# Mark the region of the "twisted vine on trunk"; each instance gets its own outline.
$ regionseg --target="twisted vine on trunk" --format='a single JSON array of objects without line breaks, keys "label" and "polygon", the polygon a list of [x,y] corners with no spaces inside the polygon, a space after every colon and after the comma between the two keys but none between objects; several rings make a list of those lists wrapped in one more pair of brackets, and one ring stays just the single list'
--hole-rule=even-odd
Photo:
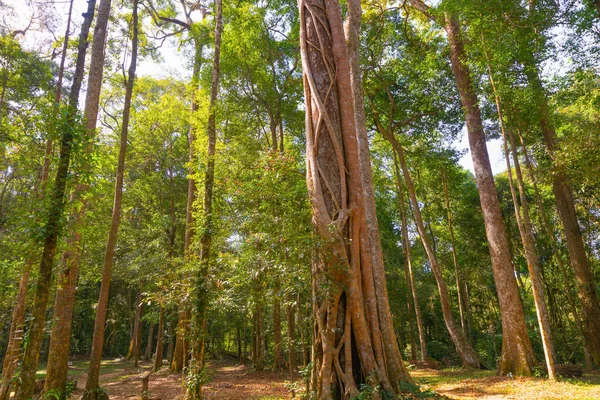
[{"label": "twisted vine on trunk", "polygon": [[[313,222],[321,243],[316,252],[313,263],[314,367],[310,391],[319,399],[348,398],[357,394],[360,384],[379,385],[393,396],[398,393],[400,381],[411,381],[410,377],[404,367],[395,339],[387,340],[391,328],[388,318],[390,314],[382,265],[374,265],[378,258],[372,256],[377,250],[372,228],[368,226],[366,209],[369,205],[364,197],[373,191],[365,189],[359,143],[360,127],[358,127],[354,95],[363,93],[351,74],[351,59],[345,38],[340,3],[334,0],[299,0],[301,48],[306,107],[307,165],[307,183],[313,211]],[[354,18],[358,9],[358,19],[350,20],[349,26],[356,29],[360,19],[360,3],[348,2],[350,15]]]}]

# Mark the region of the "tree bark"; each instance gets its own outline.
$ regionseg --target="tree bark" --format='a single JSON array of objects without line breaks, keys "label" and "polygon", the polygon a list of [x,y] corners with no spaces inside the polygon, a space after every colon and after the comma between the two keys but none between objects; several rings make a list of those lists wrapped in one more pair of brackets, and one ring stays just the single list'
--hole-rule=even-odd
[{"label": "tree bark", "polygon": [[[313,211],[313,224],[322,244],[315,252],[312,269],[314,297],[315,333],[313,340],[314,368],[311,385],[312,395],[324,399],[339,397],[348,398],[357,394],[359,385],[363,384],[378,385],[391,394],[398,393],[400,381],[411,381],[402,360],[393,332],[382,264],[376,253],[381,244],[374,230],[374,209],[365,204],[365,191],[369,196],[369,185],[363,183],[363,171],[368,167],[361,163],[361,150],[358,143],[361,127],[357,128],[356,98],[362,92],[351,74],[351,61],[344,32],[340,4],[334,0],[311,1],[299,0],[301,47],[306,107],[307,153],[307,183]],[[348,1],[349,13],[356,18],[347,25],[358,30],[360,22],[360,3]],[[364,142],[363,152],[369,148]]]},{"label": "tree bark", "polygon": [[550,117],[550,110],[545,92],[537,70],[527,65],[525,70],[537,101],[541,129],[543,134],[548,154],[553,164],[552,179],[552,188],[563,227],[571,263],[578,285],[578,293],[582,308],[582,320],[589,349],[596,365],[600,365],[600,305],[597,292],[595,279],[586,253],[584,241],[578,221],[575,208],[572,188],[564,168],[556,163],[554,154],[557,148],[556,139],[556,132]]},{"label": "tree bark", "polygon": [[102,278],[99,299],[96,312],[91,354],[84,396],[87,399],[94,400],[100,397],[99,386],[99,374],[104,338],[104,333],[108,304],[112,267],[121,215],[121,207],[125,166],[125,159],[127,147],[127,140],[132,96],[137,62],[138,44],[138,0],[133,0],[132,41],[131,60],[125,84],[126,88],[121,129],[121,134],[115,185],[114,200],[111,221],[102,271]]},{"label": "tree bark", "polygon": [[465,63],[466,56],[458,22],[454,17],[446,15],[444,19],[444,26],[450,43],[451,65],[455,77],[465,116],[470,146],[489,245],[492,266],[499,301],[503,332],[502,352],[497,372],[502,375],[510,373],[518,375],[531,375],[531,369],[535,362],[535,358],[527,332],[524,315],[514,274],[514,269],[508,243],[486,144],[478,101],[468,67]]},{"label": "tree bark", "polygon": [[[85,215],[87,200],[84,195],[90,186],[86,183],[78,182],[71,197],[71,202],[80,202],[81,206],[70,218],[71,222],[67,239],[67,249],[62,257],[63,268],[58,273],[58,287],[55,298],[53,324],[51,334],[46,377],[44,391],[57,390],[64,394],[68,371],[68,360],[76,286],[81,256],[81,236],[80,231]],[[98,13],[93,36],[84,113],[85,132],[87,143],[84,150],[87,154],[92,153],[98,112],[98,108],[103,72],[106,34],[111,4],[111,0],[101,0],[98,9]],[[89,173],[90,165],[85,165],[82,174]]]},{"label": "tree bark", "polygon": [[[58,237],[65,204],[65,193],[74,137],[74,129],[64,129],[62,133],[60,155],[50,206],[47,223],[45,230],[44,244],[40,264],[32,315],[33,319],[28,332],[29,341],[23,359],[23,366],[20,374],[21,382],[17,394],[17,399],[26,400],[33,396],[40,349],[42,343],[46,314]],[[85,59],[87,51],[89,30],[94,14],[95,0],[89,0],[80,34],[75,72],[69,98],[69,108],[68,123],[74,126],[79,98],[79,94],[84,73]]]}]

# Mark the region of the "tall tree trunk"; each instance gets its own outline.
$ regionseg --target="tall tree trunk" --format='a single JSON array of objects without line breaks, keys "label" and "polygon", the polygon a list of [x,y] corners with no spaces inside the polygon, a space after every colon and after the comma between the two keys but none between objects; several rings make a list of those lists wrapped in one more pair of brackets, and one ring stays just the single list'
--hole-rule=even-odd
[{"label": "tall tree trunk", "polygon": [[407,284],[411,293],[414,307],[420,346],[420,357],[421,361],[426,361],[428,357],[426,335],[421,309],[418,298],[412,265],[412,256],[410,240],[408,234],[407,214],[404,199],[404,193],[396,154],[394,151],[394,161],[398,203],[400,212],[403,250],[405,259],[406,275]]},{"label": "tall tree trunk", "polygon": [[375,293],[375,298],[379,305],[377,309],[380,331],[385,352],[385,360],[389,376],[393,376],[392,384],[396,385],[398,380],[402,381],[409,376],[404,364],[397,341],[389,305],[382,248],[376,210],[374,189],[368,137],[367,133],[363,90],[360,63],[360,30],[362,14],[362,8],[360,0],[348,0],[347,5],[348,9],[345,27],[345,32],[350,68],[351,87],[357,137],[357,144],[359,151],[359,159],[365,214],[368,236],[369,253],[372,259],[373,279],[376,288]]},{"label": "tall tree trunk", "polygon": [[535,359],[528,334],[518,288],[514,275],[514,269],[507,239],[497,192],[486,146],[485,136],[477,96],[471,78],[469,69],[465,62],[466,56],[458,22],[455,18],[445,15],[444,26],[450,43],[451,65],[455,77],[465,116],[470,146],[485,224],[497,293],[499,299],[503,333],[502,352],[497,372],[502,375],[510,373],[521,375],[530,375]]},{"label": "tall tree trunk", "polygon": [[155,357],[153,370],[158,371],[162,368],[163,362],[164,338],[164,324],[165,320],[164,315],[164,309],[162,305],[160,305],[159,317],[158,326],[156,348],[155,353]]},{"label": "tall tree trunk", "polygon": [[504,148],[511,193],[520,234],[521,236],[528,267],[538,319],[539,326],[549,379],[556,380],[555,357],[554,345],[553,343],[549,317],[546,304],[543,287],[541,268],[535,247],[535,242],[523,180],[518,157],[512,133],[508,133],[513,150],[512,154],[515,167],[519,193],[520,207],[515,190],[510,162],[506,133],[502,128],[504,135]]},{"label": "tall tree trunk", "polygon": [[[334,0],[311,2],[299,0],[301,47],[306,107],[307,153],[307,183],[312,206],[315,229],[324,245],[315,252],[313,263],[313,278],[315,326],[312,384],[311,388],[317,398],[350,397],[357,394],[359,385],[363,384],[380,385],[389,392],[397,393],[400,381],[411,381],[402,360],[393,332],[382,264],[376,253],[381,244],[375,230],[373,199],[364,200],[371,194],[363,182],[363,169],[368,167],[361,163],[361,150],[358,143],[361,127],[357,129],[357,119],[353,86],[357,97],[361,90],[351,75],[351,58],[348,52],[339,2]],[[347,25],[357,31],[360,23],[360,4],[354,0],[348,4],[352,17],[359,16]]]},{"label": "tall tree trunk", "polygon": [[404,150],[400,143],[393,134],[385,129],[378,122],[378,129],[392,145],[396,154],[408,189],[409,197],[412,205],[414,220],[433,273],[437,283],[444,321],[451,338],[464,367],[477,368],[482,368],[483,366],[479,360],[477,354],[466,338],[462,331],[455,322],[452,312],[448,290],[429,237],[423,221],[413,181],[408,169],[404,155]]},{"label": "tall tree trunk", "polygon": [[[66,186],[74,137],[74,129],[65,129],[62,133],[60,156],[53,190],[50,205],[44,240],[44,244],[40,264],[32,315],[33,317],[28,334],[29,341],[24,354],[22,370],[20,374],[21,382],[17,395],[17,399],[26,400],[33,396],[40,349],[43,337],[47,306],[51,284],[54,261],[61,222],[64,211]],[[89,0],[80,34],[75,72],[69,98],[69,106],[68,125],[74,125],[79,99],[79,94],[84,73],[85,59],[87,51],[89,30],[94,14],[95,0]]]},{"label": "tall tree trunk", "polygon": [[576,325],[580,333],[584,350],[585,361],[587,370],[593,369],[593,359],[587,343],[587,336],[582,323],[575,299],[571,291],[570,278],[568,275],[567,270],[559,250],[558,245],[553,229],[551,228],[537,183],[537,179],[523,138],[519,132],[520,141],[525,161],[534,190],[539,217],[543,228],[547,236],[550,240],[554,258],[561,272],[565,287],[565,291],[571,312],[573,314]]},{"label": "tall tree trunk", "polygon": [[[46,377],[44,391],[57,390],[64,394],[68,371],[68,361],[73,313],[75,301],[75,294],[81,254],[81,230],[87,205],[87,200],[84,194],[88,191],[89,185],[78,181],[70,201],[82,204],[70,218],[69,234],[66,240],[68,249],[63,253],[62,262],[63,267],[58,273],[58,286],[55,298],[53,324],[51,334]],[[92,151],[95,134],[103,72],[107,27],[110,14],[111,0],[101,0],[98,9],[98,13],[93,35],[84,113],[84,121],[87,144],[84,150],[89,155]],[[85,164],[83,174],[89,173],[90,166]]]},{"label": "tall tree trunk", "polygon": [[[196,126],[191,120],[188,135],[188,144],[189,148],[188,159],[189,164],[188,177],[188,190],[186,206],[186,218],[184,240],[184,258],[186,262],[190,262],[193,255],[191,251],[191,245],[195,232],[193,207],[197,191],[195,175],[197,171],[195,150],[196,134]],[[189,307],[189,300],[185,298],[180,306],[180,310],[178,313],[178,326],[173,355],[173,359],[170,364],[171,372],[180,372],[184,365],[184,351],[185,343],[189,340],[187,328],[188,322],[182,318],[187,317],[187,312],[182,314],[181,310]],[[194,59],[191,82],[193,88],[191,102],[191,118],[193,119],[199,108],[199,104],[196,93],[200,83],[200,73],[202,65],[203,42],[192,33],[192,37],[194,44]]]},{"label": "tall tree trunk", "polygon": [[[504,121],[500,96],[497,91],[490,63],[488,58],[487,64],[491,86],[493,90],[503,141],[504,153],[506,162],[509,185],[515,213],[516,220],[523,246],[531,282],[536,311],[549,379],[554,380],[556,376],[555,363],[555,353],[552,338],[549,318],[546,305],[541,274],[541,269],[535,246],[535,240],[529,214],[529,210],[518,157],[512,133],[506,131]],[[513,179],[508,142],[510,136],[513,160],[518,183],[519,195],[518,200]]]},{"label": "tall tree trunk", "polygon": [[[200,267],[198,272],[196,306],[194,313],[194,322],[193,349],[194,357],[191,371],[197,375],[204,366],[205,358],[205,344],[207,333],[206,313],[208,306],[208,277],[212,239],[213,223],[212,218],[215,175],[215,163],[217,135],[216,130],[216,104],[218,96],[220,73],[221,40],[223,27],[222,0],[215,0],[216,11],[215,20],[216,21],[210,98],[207,128],[208,144],[207,142],[206,166],[204,186],[203,217],[204,226],[202,228],[200,243],[201,250],[199,263]],[[202,398],[201,385],[188,386],[187,399],[198,399]]]},{"label": "tall tree trunk", "polygon": [[99,300],[97,304],[91,353],[84,398],[94,400],[99,397],[99,374],[104,338],[104,332],[108,307],[108,301],[113,261],[121,215],[121,207],[128,131],[132,96],[137,62],[138,44],[138,0],[133,0],[132,41],[131,60],[125,84],[126,88],[121,129],[121,134],[117,167],[112,215],[103,266]]},{"label": "tall tree trunk", "polygon": [[297,351],[295,344],[296,336],[296,332],[295,317],[296,307],[291,304],[287,306],[287,329],[288,337],[288,368],[291,376],[293,372],[297,367],[296,351]]},{"label": "tall tree trunk", "polygon": [[578,293],[582,308],[582,319],[589,349],[596,364],[600,366],[600,305],[597,292],[595,279],[586,252],[583,238],[578,221],[575,208],[572,188],[564,168],[556,163],[555,152],[557,147],[555,129],[551,120],[547,98],[536,68],[526,64],[525,71],[536,97],[541,127],[548,154],[553,164],[552,179],[552,188],[563,227],[571,263],[578,285]]}]

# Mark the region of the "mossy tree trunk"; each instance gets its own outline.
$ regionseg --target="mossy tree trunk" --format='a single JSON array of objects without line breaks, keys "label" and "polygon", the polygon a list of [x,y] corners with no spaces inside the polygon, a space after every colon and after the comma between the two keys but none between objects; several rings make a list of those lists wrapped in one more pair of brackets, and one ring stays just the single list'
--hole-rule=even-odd
[{"label": "mossy tree trunk", "polygon": [[55,256],[62,217],[64,212],[66,187],[71,158],[75,132],[76,118],[80,91],[85,69],[85,61],[88,45],[88,36],[95,10],[95,0],[88,0],[88,6],[80,32],[75,72],[68,103],[69,111],[66,123],[70,126],[64,126],[61,135],[61,143],[59,161],[51,199],[45,233],[33,308],[32,313],[32,320],[28,334],[28,344],[24,354],[17,399],[27,400],[33,396],[40,351],[43,338],[46,315],[46,310],[49,299]]}]

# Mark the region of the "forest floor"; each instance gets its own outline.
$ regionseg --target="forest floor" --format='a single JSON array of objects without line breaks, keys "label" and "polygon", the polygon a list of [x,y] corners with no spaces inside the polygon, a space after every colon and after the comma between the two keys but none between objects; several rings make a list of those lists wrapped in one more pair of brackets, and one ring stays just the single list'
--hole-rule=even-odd
[{"label": "forest floor", "polygon": [[[514,378],[494,376],[494,371],[484,371],[453,369],[436,370],[430,369],[411,369],[411,374],[423,390],[432,390],[451,399],[474,399],[493,400],[516,399],[570,399],[585,400],[600,399],[600,374],[586,375],[578,379],[564,379],[558,382],[552,382],[537,378]],[[272,400],[293,398],[292,387],[301,388],[300,375],[295,375],[291,380],[289,374],[267,371],[257,372],[248,367],[229,361],[211,361],[208,366],[208,381],[204,387],[205,398],[209,400]],[[101,386],[109,392],[111,400],[140,399],[141,391],[140,373],[151,369],[153,363],[142,361],[137,369],[132,362],[119,359],[103,361],[100,376]],[[165,366],[161,371],[151,375],[149,381],[149,391],[152,400],[176,400],[183,399],[184,388],[180,374],[171,374]],[[70,376],[78,381],[74,399],[79,397],[85,384],[87,368],[87,360],[75,360],[70,367]],[[38,373],[38,379],[44,379],[45,372],[42,368]]]},{"label": "forest floor", "polygon": [[[257,372],[251,368],[228,361],[211,361],[208,365],[208,381],[204,386],[204,392],[206,400],[265,400],[288,399],[292,398],[292,393],[289,387],[289,374],[267,371]],[[141,398],[142,383],[139,377],[141,373],[152,369],[153,363],[141,360],[138,367],[134,367],[133,362],[120,359],[102,361],[100,377],[100,385],[108,391],[111,400],[131,400]],[[164,367],[159,371],[152,374],[149,379],[149,391],[151,400],[178,400],[184,398],[185,388],[182,383],[182,374],[171,374],[168,368]],[[77,360],[72,363],[69,368],[71,378],[77,380],[77,390],[72,398],[79,398],[85,386],[88,361]],[[43,379],[45,375],[45,369],[40,369],[37,375],[38,379]],[[300,379],[299,375],[294,375],[294,380]]]},{"label": "forest floor", "polygon": [[513,399],[534,400],[548,400],[552,399],[561,400],[571,399],[584,400],[600,399],[600,374],[585,374],[582,378],[561,379],[558,383],[538,378],[515,378],[495,376],[495,371],[489,371],[450,369],[439,370],[425,369],[411,370],[411,374],[417,383],[424,389],[430,389],[442,395],[452,399],[472,399],[495,400]]}]

